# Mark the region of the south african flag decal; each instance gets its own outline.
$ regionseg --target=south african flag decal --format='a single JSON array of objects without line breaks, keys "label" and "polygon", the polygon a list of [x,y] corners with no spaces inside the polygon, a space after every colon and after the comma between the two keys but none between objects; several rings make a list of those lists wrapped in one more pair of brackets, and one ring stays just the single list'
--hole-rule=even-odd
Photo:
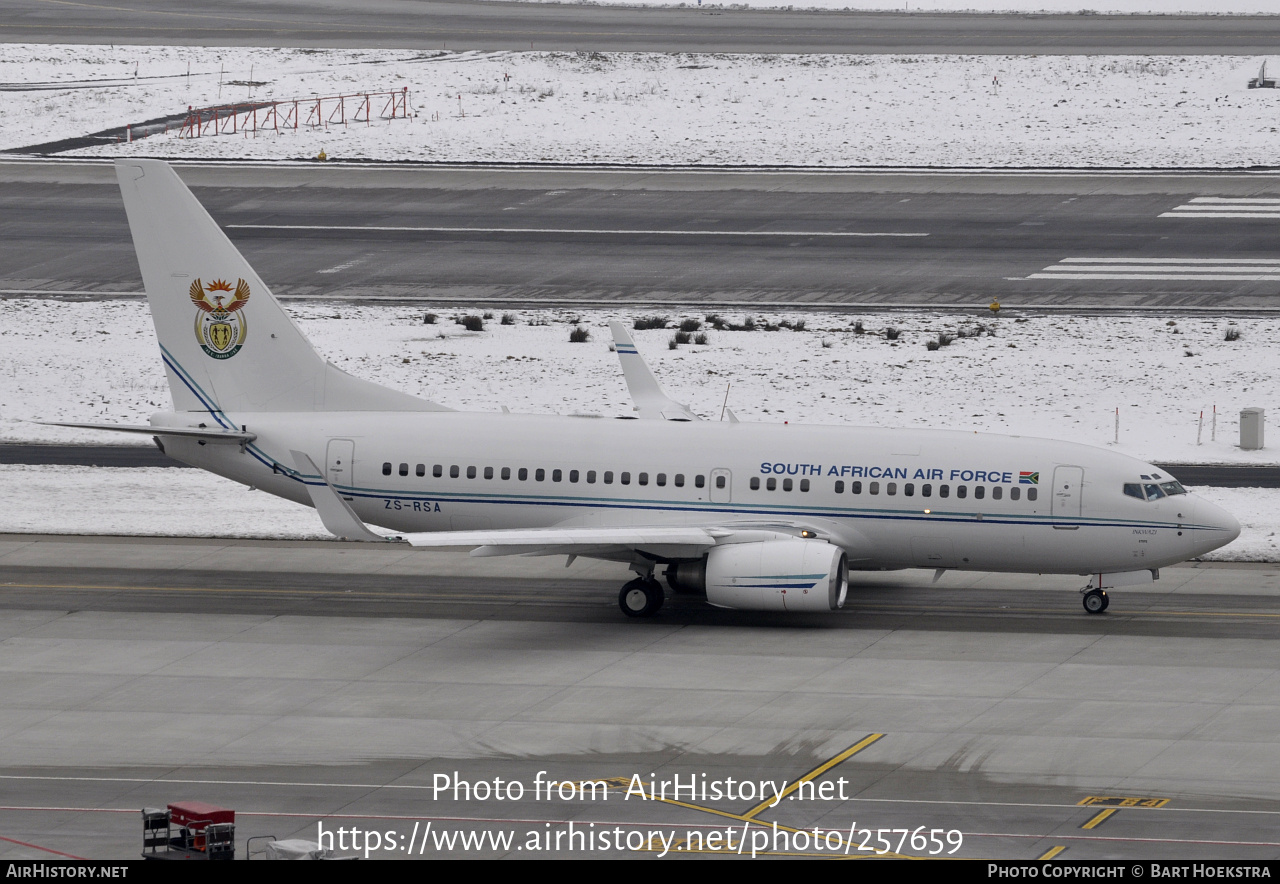
[{"label": "south african flag decal", "polygon": [[1038,485],[1039,479],[1039,475],[1038,471],[1034,472],[1020,471],[1019,476],[1019,484]]}]

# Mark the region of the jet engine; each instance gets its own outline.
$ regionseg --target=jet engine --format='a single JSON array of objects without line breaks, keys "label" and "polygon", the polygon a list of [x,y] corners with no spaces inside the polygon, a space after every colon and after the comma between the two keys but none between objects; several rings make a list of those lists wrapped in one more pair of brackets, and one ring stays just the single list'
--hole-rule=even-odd
[{"label": "jet engine", "polygon": [[840,548],[821,540],[798,539],[723,544],[714,548],[701,560],[670,565],[666,573],[668,582],[676,592],[705,592],[709,603],[719,607],[744,610],[827,611],[842,608],[847,592],[847,556]]}]

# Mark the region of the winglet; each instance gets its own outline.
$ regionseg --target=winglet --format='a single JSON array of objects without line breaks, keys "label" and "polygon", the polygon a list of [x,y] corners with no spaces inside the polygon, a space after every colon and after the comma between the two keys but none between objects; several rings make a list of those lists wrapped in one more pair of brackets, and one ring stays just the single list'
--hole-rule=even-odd
[{"label": "winglet", "polygon": [[621,322],[611,320],[609,324],[626,383],[637,413],[641,419],[661,419],[681,421],[696,421],[701,419],[686,406],[671,399],[664,391],[639,353],[630,334]]},{"label": "winglet", "polygon": [[304,480],[305,486],[324,525],[332,534],[344,540],[386,542],[390,540],[369,530],[348,504],[329,483],[324,474],[307,454],[296,450],[291,450],[295,465],[304,476],[318,475],[321,480],[319,484]]}]

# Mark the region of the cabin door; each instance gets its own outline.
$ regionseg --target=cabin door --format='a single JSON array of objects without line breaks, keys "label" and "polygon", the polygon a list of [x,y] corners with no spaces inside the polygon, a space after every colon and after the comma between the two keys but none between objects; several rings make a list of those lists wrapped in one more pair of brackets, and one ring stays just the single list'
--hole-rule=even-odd
[{"label": "cabin door", "polygon": [[331,439],[328,444],[327,453],[326,476],[330,484],[336,487],[350,487],[354,485],[352,466],[354,455],[354,441],[347,439]]},{"label": "cabin door", "polygon": [[1075,466],[1058,466],[1054,472],[1051,509],[1051,514],[1056,517],[1074,516],[1079,517],[1082,512],[1082,493],[1083,469]]}]

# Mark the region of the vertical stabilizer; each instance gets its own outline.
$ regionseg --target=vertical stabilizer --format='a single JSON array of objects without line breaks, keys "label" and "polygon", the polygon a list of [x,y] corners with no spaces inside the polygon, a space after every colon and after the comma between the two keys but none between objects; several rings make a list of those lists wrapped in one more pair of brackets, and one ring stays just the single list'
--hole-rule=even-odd
[{"label": "vertical stabilizer", "polygon": [[116,160],[116,171],[176,411],[413,411],[446,410],[441,406],[351,376],[323,360],[288,316],[259,277],[169,165],[157,160]]}]

